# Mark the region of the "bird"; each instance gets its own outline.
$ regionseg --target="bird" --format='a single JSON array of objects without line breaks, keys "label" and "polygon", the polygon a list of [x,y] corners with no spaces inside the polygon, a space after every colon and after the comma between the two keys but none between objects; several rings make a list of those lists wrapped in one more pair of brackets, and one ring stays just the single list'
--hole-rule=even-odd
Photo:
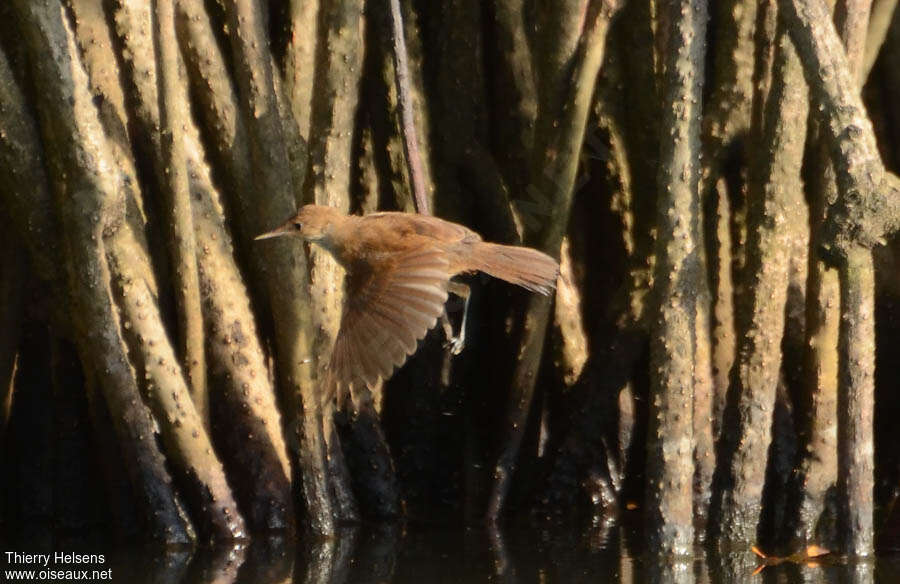
[{"label": "bird", "polygon": [[278,237],[293,237],[318,245],[328,251],[345,270],[345,299],[341,320],[326,371],[325,400],[336,393],[339,408],[354,388],[374,388],[380,380],[387,380],[417,349],[418,343],[444,314],[449,292],[464,299],[464,310],[459,335],[454,337],[446,318],[444,322],[452,354],[459,354],[464,346],[469,293],[468,285],[450,279],[461,274],[481,272],[548,297],[555,289],[559,272],[559,263],[547,254],[531,248],[485,242],[476,232],[462,225],[428,215],[402,212],[378,212],[360,216],[346,214],[333,207],[308,204],[278,227],[254,238],[260,240]]}]

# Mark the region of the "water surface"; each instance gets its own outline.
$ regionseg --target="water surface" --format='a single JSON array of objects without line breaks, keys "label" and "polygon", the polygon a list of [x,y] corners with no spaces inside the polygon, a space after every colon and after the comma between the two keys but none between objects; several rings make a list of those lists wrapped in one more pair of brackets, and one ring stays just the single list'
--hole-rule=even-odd
[{"label": "water surface", "polygon": [[[721,555],[698,550],[693,561],[659,565],[644,551],[640,533],[619,528],[585,530],[558,528],[462,529],[389,526],[369,526],[342,530],[337,538],[326,540],[290,540],[280,537],[258,538],[250,542],[224,546],[166,549],[150,546],[120,545],[107,540],[87,541],[82,537],[63,537],[33,534],[2,542],[0,561],[4,574],[2,581],[12,581],[10,569],[33,570],[36,582],[41,569],[70,570],[109,570],[112,582],[141,584],[162,583],[209,584],[250,583],[254,584],[395,583],[562,583],[627,584],[644,582],[715,583],[749,582],[808,583],[819,582],[900,583],[900,555],[884,555],[871,562],[849,564],[828,556],[814,564],[784,563],[759,570],[762,563],[749,549]],[[46,568],[7,562],[7,551],[32,554],[57,552],[102,555],[103,562],[74,564],[61,557]]]}]

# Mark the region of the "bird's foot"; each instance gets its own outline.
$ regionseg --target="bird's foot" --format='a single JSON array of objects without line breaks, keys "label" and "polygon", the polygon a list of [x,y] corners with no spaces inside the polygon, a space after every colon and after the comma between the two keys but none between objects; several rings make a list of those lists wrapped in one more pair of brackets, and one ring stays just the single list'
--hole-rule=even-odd
[{"label": "bird's foot", "polygon": [[461,353],[465,346],[465,339],[463,333],[458,336],[449,336],[444,344],[444,347],[449,350],[453,355],[457,355]]},{"label": "bird's foot", "polygon": [[461,353],[465,346],[465,322],[462,323],[460,332],[458,336],[453,334],[452,326],[445,312],[441,319],[443,331],[445,336],[444,348],[450,350],[451,354],[456,355]]}]

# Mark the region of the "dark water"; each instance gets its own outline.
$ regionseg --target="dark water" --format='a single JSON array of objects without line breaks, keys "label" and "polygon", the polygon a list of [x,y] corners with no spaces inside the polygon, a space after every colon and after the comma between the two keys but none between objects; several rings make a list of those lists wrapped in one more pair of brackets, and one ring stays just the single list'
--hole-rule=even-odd
[{"label": "dark water", "polygon": [[[0,582],[13,581],[7,570],[34,570],[33,581],[41,581],[41,570],[69,571],[68,577],[86,569],[90,578],[95,570],[108,581],[126,583],[256,583],[472,583],[485,582],[520,583],[635,583],[644,582],[707,583],[760,582],[770,583],[817,582],[900,583],[900,556],[883,556],[872,562],[849,565],[828,556],[817,565],[784,563],[757,571],[762,562],[749,550],[722,555],[710,555],[700,550],[692,562],[659,565],[649,560],[650,554],[632,551],[642,548],[641,536],[615,528],[586,532],[556,528],[550,530],[517,528],[500,533],[479,529],[428,529],[416,527],[383,526],[348,529],[332,540],[289,541],[283,538],[258,539],[248,543],[210,548],[166,550],[150,547],[118,546],[112,542],[87,542],[82,538],[40,537],[0,542]],[[37,554],[58,552],[96,555],[79,564],[58,556],[46,567],[14,558],[6,552]]]}]

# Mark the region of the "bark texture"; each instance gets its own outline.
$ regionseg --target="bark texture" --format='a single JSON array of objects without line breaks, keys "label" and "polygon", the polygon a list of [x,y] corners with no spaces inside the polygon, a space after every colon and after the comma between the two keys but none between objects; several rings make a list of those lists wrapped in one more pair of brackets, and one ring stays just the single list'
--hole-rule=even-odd
[{"label": "bark texture", "polygon": [[[568,93],[561,97],[554,95],[558,84],[542,80],[545,103],[548,110],[543,119],[538,121],[533,153],[534,167],[542,169],[542,176],[536,177],[529,195],[549,198],[549,217],[539,230],[526,230],[525,242],[558,258],[574,195],[578,161],[596,82],[602,62],[609,22],[620,6],[613,0],[603,0],[591,4],[584,14],[585,22],[567,23],[582,33],[576,46],[571,47],[570,60],[571,80],[567,83]],[[520,447],[525,425],[532,402],[550,311],[548,298],[532,295],[526,308],[517,358],[511,380],[504,443],[494,468],[493,483],[487,511],[487,520],[493,522],[497,520],[510,486],[511,476]],[[562,57],[558,54],[545,55],[549,62]],[[545,64],[550,70],[555,71],[553,63]],[[557,120],[556,112],[563,114]]]},{"label": "bark texture", "polygon": [[[898,179],[885,170],[877,150],[871,124],[861,103],[848,60],[861,63],[861,43],[851,41],[859,33],[847,34],[848,46],[854,49],[846,54],[834,29],[823,25],[827,16],[822,5],[799,1],[782,3],[795,42],[802,57],[815,100],[820,104],[830,137],[830,148],[837,177],[838,199],[830,206],[823,233],[824,246],[838,257],[841,283],[841,323],[839,331],[838,434],[838,459],[839,525],[843,534],[843,551],[854,556],[869,556],[873,551],[872,514],[873,470],[873,436],[872,432],[874,359],[872,307],[874,303],[873,266],[869,248],[896,229],[894,202]],[[868,14],[870,3],[847,3],[843,9],[853,18]]]},{"label": "bark texture", "polygon": [[739,541],[754,541],[761,508],[767,460],[758,454],[768,449],[776,389],[781,371],[781,341],[784,328],[790,257],[784,251],[791,248],[794,239],[805,235],[802,229],[805,220],[800,173],[805,142],[805,122],[807,115],[807,98],[800,65],[790,41],[781,27],[773,71],[773,84],[766,103],[766,125],[760,152],[764,153],[751,171],[748,219],[749,234],[746,279],[750,297],[741,309],[747,312],[738,315],[738,334],[740,341],[732,376],[731,403],[726,405],[724,424],[734,430],[722,436],[714,507],[711,512],[713,533],[720,539]]},{"label": "bark texture", "polygon": [[686,284],[703,270],[700,248],[702,242],[699,191],[700,169],[697,163],[700,150],[701,111],[704,70],[705,36],[709,9],[705,2],[671,2],[665,8],[671,28],[668,33],[666,72],[663,84],[663,115],[660,162],[657,226],[660,235],[656,253],[655,289],[658,312],[652,325],[650,366],[652,371],[649,413],[647,470],[649,527],[652,546],[660,555],[691,556],[694,535],[692,523],[693,447],[693,412],[695,375],[702,374],[700,367],[709,367],[708,355],[698,368],[697,357],[697,291]]}]

